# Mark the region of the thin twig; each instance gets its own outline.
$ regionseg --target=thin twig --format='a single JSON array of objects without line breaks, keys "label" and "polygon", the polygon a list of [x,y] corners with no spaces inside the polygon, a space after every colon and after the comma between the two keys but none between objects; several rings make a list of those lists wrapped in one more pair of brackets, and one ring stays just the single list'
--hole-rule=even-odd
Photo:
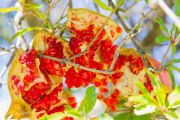
[{"label": "thin twig", "polygon": [[15,55],[16,54],[12,54],[8,62],[2,69],[0,73],[0,88],[2,85],[2,78],[8,68],[12,61]]},{"label": "thin twig", "polygon": [[168,48],[165,53],[163,57],[161,62],[161,66],[163,66],[163,64],[170,50],[171,46],[171,43],[168,47]]},{"label": "thin twig", "polygon": [[[117,17],[120,21],[122,25],[126,32],[130,31],[130,30],[121,17],[118,11],[115,11],[115,13]],[[109,6],[111,6],[114,10],[116,8],[112,0],[108,0],[108,2]]]},{"label": "thin twig", "polygon": [[126,12],[130,10],[130,9],[136,5],[137,1],[136,1],[130,5],[125,11]]},{"label": "thin twig", "polygon": [[[108,71],[112,71],[114,67],[116,61],[120,53],[119,52],[120,48],[122,47],[126,40],[127,40],[135,36],[130,36],[135,29],[136,29],[139,24],[140,23],[141,23],[143,19],[149,15],[152,11],[151,9],[150,11],[149,11],[143,16],[142,16],[135,26],[128,32],[126,36],[122,41],[116,50],[114,56],[113,60],[110,66]],[[140,32],[135,33],[137,34]]]},{"label": "thin twig", "polygon": [[157,0],[158,5],[159,5],[164,12],[170,17],[170,20],[171,18],[174,23],[178,28],[179,30],[180,28],[180,18],[177,17],[171,10],[164,1],[165,0]]},{"label": "thin twig", "polygon": [[39,53],[38,57],[45,58],[50,59],[48,60],[53,60],[61,63],[65,63],[70,65],[71,66],[79,68],[85,70],[92,72],[104,74],[111,74],[111,73],[105,70],[98,70],[93,68],[89,68],[76,63],[68,61],[64,59],[60,59],[55,57],[48,56],[40,54]]},{"label": "thin twig", "polygon": [[85,49],[86,50],[84,50],[81,52],[67,59],[67,61],[69,61],[78,57],[79,57],[84,54],[87,53],[88,50],[94,43],[104,28],[106,24],[107,24],[111,17],[116,11],[118,7],[112,10],[112,11],[105,21],[101,27],[101,28],[93,39]]},{"label": "thin twig", "polygon": [[[24,18],[23,10],[21,5],[20,2],[16,2],[15,6],[19,8],[19,10],[14,17],[13,21],[12,19],[11,21],[13,26],[14,26],[15,32],[16,32],[21,29],[21,25],[22,21]],[[24,37],[21,35],[22,36],[18,36],[17,40],[16,45],[17,48],[22,47],[24,51],[25,49],[25,52],[28,48],[28,46]]]}]

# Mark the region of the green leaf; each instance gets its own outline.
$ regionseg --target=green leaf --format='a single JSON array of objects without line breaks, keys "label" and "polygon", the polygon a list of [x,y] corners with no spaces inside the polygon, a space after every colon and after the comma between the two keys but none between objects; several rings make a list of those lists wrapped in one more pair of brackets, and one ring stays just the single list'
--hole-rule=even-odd
[{"label": "green leaf", "polygon": [[117,0],[116,6],[117,5],[118,7],[122,6],[125,1],[126,0]]},{"label": "green leaf", "polygon": [[143,115],[141,115],[137,116],[131,113],[123,113],[116,115],[114,118],[114,120],[152,120],[152,118],[151,114]]},{"label": "green leaf", "polygon": [[180,85],[178,86],[176,86],[174,90],[170,93],[167,99],[168,99],[169,106],[167,107],[171,108],[175,108],[180,107]]},{"label": "green leaf", "polygon": [[65,114],[61,112],[57,112],[59,113],[50,114],[52,115],[46,115],[48,114],[42,115],[44,116],[39,119],[41,120],[59,120],[65,117]]},{"label": "green leaf", "polygon": [[174,3],[175,7],[174,5],[175,13],[178,17],[179,15],[180,17],[180,0],[175,0],[175,5]]},{"label": "green leaf", "polygon": [[81,114],[76,110],[72,108],[70,107],[72,106],[67,105],[65,106],[66,110],[65,108],[65,114],[69,115],[70,116],[77,117],[75,118],[80,118],[81,116]]},{"label": "green leaf", "polygon": [[103,9],[109,11],[113,10],[112,9],[112,8],[108,6],[103,2],[101,1],[103,0],[92,0]]},{"label": "green leaf", "polygon": [[162,19],[161,18],[157,18],[156,22],[160,25],[160,29],[166,31],[164,32],[168,33],[168,29],[166,28]]},{"label": "green leaf", "polygon": [[178,117],[178,116],[174,111],[170,111],[172,112],[165,113],[165,117],[169,120],[179,120]]},{"label": "green leaf", "polygon": [[148,91],[144,86],[142,82],[138,81],[137,80],[136,85],[143,94],[147,96],[151,97],[150,93]]},{"label": "green leaf", "polygon": [[157,76],[153,74],[148,70],[147,71],[147,72],[151,79],[153,86],[154,92],[156,96],[158,103],[162,106],[166,105],[165,104],[166,94],[164,90],[161,86],[160,82],[157,78]]},{"label": "green leaf", "polygon": [[10,7],[8,8],[0,8],[0,13],[6,13],[16,11],[20,10],[16,7]]},{"label": "green leaf", "polygon": [[12,42],[15,38],[24,34],[31,31],[37,30],[41,30],[43,28],[39,27],[29,27],[18,31],[17,33],[13,35],[9,41],[10,42]]},{"label": "green leaf", "polygon": [[162,44],[161,43],[169,40],[169,38],[165,36],[161,35],[160,35],[155,38],[155,42],[158,44]]},{"label": "green leaf", "polygon": [[86,91],[84,99],[82,100],[78,109],[78,111],[83,112],[85,114],[89,113],[93,108],[96,102],[97,98],[96,88],[93,86],[89,87],[88,87]]},{"label": "green leaf", "polygon": [[175,44],[173,44],[171,45],[172,49],[172,56],[173,58],[176,53],[176,48]]},{"label": "green leaf", "polygon": [[42,5],[36,4],[26,4],[26,8],[27,6],[26,10],[27,9],[34,11],[38,17],[42,19],[44,22],[47,21],[45,14],[44,14],[38,9],[42,7]]},{"label": "green leaf", "polygon": [[41,4],[31,4],[33,3],[29,4],[26,3],[25,5],[27,8],[25,9],[38,9],[43,7],[43,5]]},{"label": "green leaf", "polygon": [[172,62],[175,63],[179,63],[180,62],[180,58],[178,59],[173,59]]},{"label": "green leaf", "polygon": [[155,101],[150,98],[144,95],[132,95],[134,96],[130,96],[128,99],[129,102],[133,102],[137,104],[146,105],[157,105],[153,102]]},{"label": "green leaf", "polygon": [[115,116],[114,119],[115,120],[131,120],[132,117],[130,113],[122,113],[120,114]]},{"label": "green leaf", "polygon": [[109,114],[105,113],[101,115],[96,119],[99,120],[114,120]]},{"label": "green leaf", "polygon": [[168,72],[171,78],[172,86],[174,88],[176,84],[176,82],[173,74],[171,69],[168,68]]},{"label": "green leaf", "polygon": [[180,72],[180,68],[175,67],[177,66],[172,65],[171,64],[168,68],[172,70],[174,70]]}]

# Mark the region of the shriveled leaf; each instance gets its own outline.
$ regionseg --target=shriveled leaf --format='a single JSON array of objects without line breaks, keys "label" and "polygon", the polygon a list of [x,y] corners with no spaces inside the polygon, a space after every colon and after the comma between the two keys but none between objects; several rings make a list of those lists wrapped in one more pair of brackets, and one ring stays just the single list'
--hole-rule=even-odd
[{"label": "shriveled leaf", "polygon": [[161,43],[169,40],[169,38],[165,36],[161,35],[160,35],[155,38],[155,42],[158,44],[162,44]]},{"label": "shriveled leaf", "polygon": [[114,120],[109,114],[105,113],[101,115],[96,119],[99,120]]},{"label": "shriveled leaf", "polygon": [[96,102],[97,98],[96,88],[93,86],[89,87],[88,87],[86,91],[84,99],[82,100],[78,109],[78,111],[83,112],[85,114],[89,113],[93,108]]},{"label": "shriveled leaf", "polygon": [[0,13],[6,13],[16,11],[20,10],[16,7],[10,7],[8,8],[0,8]]},{"label": "shriveled leaf", "polygon": [[168,29],[166,28],[162,19],[160,18],[159,18],[155,21],[160,25],[160,29],[166,31],[164,32],[168,33]]},{"label": "shriveled leaf", "polygon": [[178,16],[180,16],[180,0],[175,0],[175,5],[174,3],[175,7],[174,5],[175,14]]},{"label": "shriveled leaf", "polygon": [[175,87],[175,88],[172,92],[168,97],[167,100],[168,98],[169,108],[175,108],[180,107],[180,85],[178,86]]},{"label": "shriveled leaf", "polygon": [[57,112],[59,113],[55,113],[50,115],[45,114],[44,116],[39,119],[41,120],[59,120],[65,117],[65,114],[61,112]]},{"label": "shriveled leaf", "polygon": [[93,0],[95,3],[103,9],[109,11],[113,10],[111,9],[113,8],[111,8],[105,4],[102,0]]},{"label": "shriveled leaf", "polygon": [[24,34],[31,31],[37,30],[41,30],[41,27],[29,27],[18,31],[17,33],[13,35],[9,41],[10,42],[12,42],[15,38]]}]

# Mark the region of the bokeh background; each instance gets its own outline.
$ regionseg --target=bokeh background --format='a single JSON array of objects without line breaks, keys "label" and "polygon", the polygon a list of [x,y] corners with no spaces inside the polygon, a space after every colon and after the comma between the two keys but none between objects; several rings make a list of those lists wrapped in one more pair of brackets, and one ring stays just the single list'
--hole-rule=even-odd
[{"label": "bokeh background", "polygon": [[[165,54],[166,50],[168,47],[168,43],[164,43],[160,45],[155,44],[154,40],[156,36],[162,34],[157,23],[156,24],[155,20],[157,17],[161,17],[165,22],[167,27],[171,30],[173,22],[165,14],[161,9],[157,9],[151,13],[149,17],[146,18],[143,22],[142,28],[143,30],[136,38],[136,39],[138,43],[146,52],[159,61],[161,61],[164,54]],[[0,47],[6,48],[9,49],[11,45],[15,44],[16,40],[11,43],[7,42],[12,36],[15,33],[14,28],[11,22],[12,18],[13,19],[16,14],[16,12],[10,12],[12,13],[4,14],[0,13]],[[136,3],[132,8],[124,13],[120,13],[123,18],[128,26],[130,27],[134,26],[141,17],[142,12],[146,13],[150,8],[147,5],[143,0],[140,0],[140,2]],[[6,112],[7,111],[11,101],[7,86],[8,68],[3,76],[0,76],[1,82],[2,80],[2,84],[0,87],[0,120],[3,120]],[[57,6],[51,11],[51,19],[54,23],[61,15],[64,9],[66,5],[68,0],[61,0]],[[73,7],[76,8],[87,8],[96,11],[97,9],[93,2],[93,0],[73,0]],[[31,16],[26,16],[22,27],[24,28],[28,26],[37,26],[41,24],[40,20]],[[11,58],[12,54],[8,52],[8,54],[0,55],[0,74],[3,69],[8,63],[8,62]],[[16,0],[0,0],[0,8],[8,7],[13,6],[18,1]],[[35,2],[43,5],[42,11],[45,11],[47,7],[44,1],[42,0],[29,0],[30,3]],[[29,43],[33,37],[35,33],[33,32],[29,32],[31,33],[25,34],[26,41]],[[125,9],[132,5],[135,0],[126,0],[124,6],[123,4],[123,9]],[[173,71],[175,78],[177,84],[180,84],[180,73]],[[166,0],[167,3],[172,10],[174,9],[174,0]],[[107,16],[110,14],[109,12],[104,10],[100,8],[98,8],[99,12]],[[175,56],[175,58],[180,58],[180,45],[177,45],[177,52]],[[129,47],[134,48],[133,44],[131,42],[127,42],[124,47]],[[83,92],[78,92],[74,93],[78,96],[79,96],[79,101],[83,96]],[[125,35],[125,31],[119,39],[116,42],[118,45]],[[171,51],[170,51],[166,60],[167,61],[170,59],[171,55]],[[112,18],[118,22],[121,25],[115,15]],[[101,107],[96,106],[96,110],[95,111],[100,111]],[[175,64],[175,66],[180,67],[180,62],[179,64]],[[92,114],[96,113],[98,112],[95,112]],[[103,1],[106,2],[106,0]],[[115,3],[116,0],[114,0]]]}]

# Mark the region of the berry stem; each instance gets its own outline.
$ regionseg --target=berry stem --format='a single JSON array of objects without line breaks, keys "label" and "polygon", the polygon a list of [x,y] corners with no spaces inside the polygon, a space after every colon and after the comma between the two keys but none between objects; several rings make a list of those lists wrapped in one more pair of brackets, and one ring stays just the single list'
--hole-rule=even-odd
[{"label": "berry stem", "polygon": [[112,74],[112,73],[105,70],[99,70],[91,68],[86,67],[79,64],[74,63],[66,60],[67,59],[60,59],[58,58],[45,55],[39,54],[38,57],[42,58],[46,58],[52,60],[62,63],[65,63],[74,67],[75,67],[85,70],[92,72],[104,74]]}]

